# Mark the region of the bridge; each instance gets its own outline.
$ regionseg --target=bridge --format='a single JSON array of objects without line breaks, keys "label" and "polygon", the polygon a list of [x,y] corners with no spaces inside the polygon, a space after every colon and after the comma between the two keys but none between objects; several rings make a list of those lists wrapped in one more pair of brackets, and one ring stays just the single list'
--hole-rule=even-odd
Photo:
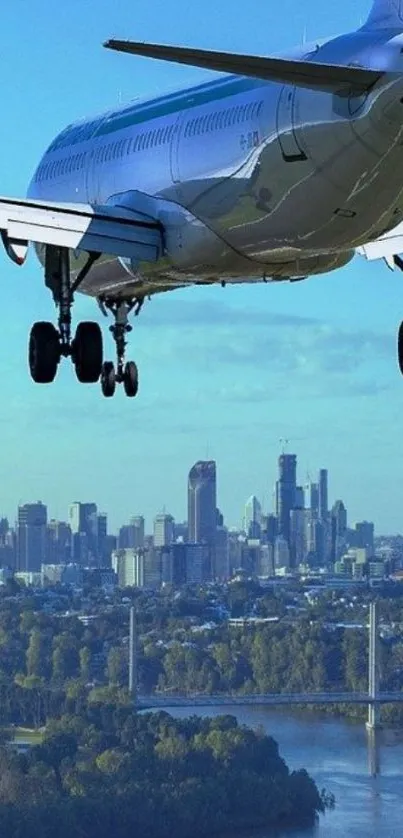
[{"label": "bridge", "polygon": [[254,706],[302,706],[344,704],[366,705],[368,709],[367,729],[370,733],[380,727],[380,705],[403,703],[403,692],[380,692],[379,687],[378,621],[376,603],[372,601],[370,605],[369,624],[369,669],[368,692],[356,693],[335,693],[330,692],[233,695],[210,695],[197,693],[182,695],[171,693],[158,693],[148,696],[140,695],[137,690],[137,657],[136,620],[134,606],[130,611],[129,691],[136,708],[143,709]]},{"label": "bridge", "polygon": [[344,704],[366,705],[371,706],[380,704],[403,703],[403,693],[392,692],[388,693],[379,693],[376,697],[372,697],[365,693],[326,693],[297,693],[233,695],[215,694],[191,694],[185,695],[157,693],[149,696],[138,695],[136,699],[136,708],[142,709],[188,708],[195,707],[274,706],[297,706]]}]

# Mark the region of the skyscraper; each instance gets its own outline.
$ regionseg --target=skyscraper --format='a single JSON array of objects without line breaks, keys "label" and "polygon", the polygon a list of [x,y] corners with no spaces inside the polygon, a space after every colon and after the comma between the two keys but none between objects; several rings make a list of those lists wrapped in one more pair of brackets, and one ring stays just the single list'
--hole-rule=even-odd
[{"label": "skyscraper", "polygon": [[319,472],[318,491],[318,508],[319,520],[323,522],[328,521],[328,471],[325,469],[321,469]]},{"label": "skyscraper", "polygon": [[310,508],[312,517],[317,517],[319,513],[319,487],[317,483],[310,483],[309,490],[310,488]]},{"label": "skyscraper", "polygon": [[335,562],[339,560],[345,551],[346,547],[347,523],[347,514],[346,509],[342,500],[337,500],[333,506],[331,512],[331,546],[332,544],[331,555],[332,561]]},{"label": "skyscraper", "polygon": [[47,542],[47,507],[39,501],[37,503],[31,504],[26,504],[18,508],[18,533],[17,556],[17,570],[24,572],[33,572],[41,570],[41,565],[46,562]]},{"label": "skyscraper", "polygon": [[174,540],[174,519],[170,514],[160,513],[162,514],[157,514],[154,520],[154,534],[153,541],[155,547],[163,547],[171,544]]},{"label": "skyscraper", "polygon": [[215,540],[216,520],[216,463],[212,461],[199,461],[190,469],[188,481],[188,517],[189,539],[190,543],[205,543],[212,546]]},{"label": "skyscraper", "polygon": [[279,533],[286,541],[289,545],[290,539],[290,512],[295,507],[296,495],[296,474],[297,460],[296,455],[290,454],[281,454],[278,461],[279,469],[279,478],[277,482],[276,493],[276,513],[279,523]]},{"label": "skyscraper", "polygon": [[261,522],[262,510],[261,505],[256,496],[252,495],[246,502],[244,510],[243,525],[243,529],[247,536],[251,539],[260,538],[261,532]]},{"label": "skyscraper", "polygon": [[73,502],[69,508],[69,522],[72,534],[72,560],[84,564],[90,559],[96,560],[98,549],[98,532],[97,505],[94,503],[89,503]]}]

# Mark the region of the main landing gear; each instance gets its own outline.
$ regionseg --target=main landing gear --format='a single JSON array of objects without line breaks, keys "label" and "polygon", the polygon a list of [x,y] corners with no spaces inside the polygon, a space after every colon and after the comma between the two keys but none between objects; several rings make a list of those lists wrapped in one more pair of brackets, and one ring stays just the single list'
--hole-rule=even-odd
[{"label": "main landing gear", "polygon": [[82,383],[95,383],[101,379],[102,393],[108,397],[114,395],[116,384],[122,382],[127,396],[134,397],[138,391],[138,373],[136,364],[129,362],[125,363],[126,335],[132,328],[128,322],[128,316],[132,308],[138,315],[144,300],[136,300],[130,303],[108,299],[99,300],[103,313],[107,315],[107,309],[112,312],[115,318],[115,325],[110,328],[116,345],[117,355],[116,371],[113,363],[103,361],[103,346],[102,333],[98,324],[94,322],[80,322],[77,328],[73,339],[71,335],[71,317],[75,292],[84,280],[95,261],[99,258],[99,254],[90,254],[84,267],[73,283],[70,277],[69,250],[64,248],[47,247],[45,261],[45,283],[51,291],[58,310],[58,327],[49,322],[37,322],[32,327],[29,340],[29,366],[32,379],[38,383],[46,384],[54,381],[62,357],[71,357],[78,380]]}]

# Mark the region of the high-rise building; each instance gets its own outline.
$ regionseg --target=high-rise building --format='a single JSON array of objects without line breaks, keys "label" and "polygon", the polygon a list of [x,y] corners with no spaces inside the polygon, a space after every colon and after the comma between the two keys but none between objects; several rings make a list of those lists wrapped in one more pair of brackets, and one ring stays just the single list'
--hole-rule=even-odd
[{"label": "high-rise building", "polygon": [[154,531],[153,542],[155,547],[163,547],[174,542],[174,519],[170,514],[161,513],[156,516],[154,520]]},{"label": "high-rise building", "polygon": [[295,454],[281,454],[278,461],[279,471],[279,478],[277,482],[276,500],[277,504],[276,513],[279,523],[279,533],[286,541],[289,545],[290,537],[290,511],[295,508],[296,492],[296,475],[297,459]]},{"label": "high-rise building", "polygon": [[215,559],[214,570],[214,578],[223,581],[227,580],[230,576],[229,561],[229,540],[228,531],[225,526],[219,526],[216,531]]},{"label": "high-rise building", "polygon": [[72,536],[70,526],[65,522],[52,519],[47,526],[47,539],[46,562],[53,565],[65,564],[71,560],[71,546]]},{"label": "high-rise building", "polygon": [[137,548],[144,548],[145,530],[145,520],[143,515],[134,515],[130,520],[129,524],[133,529],[133,539],[134,543],[133,546]]},{"label": "high-rise building", "polygon": [[18,509],[17,540],[17,571],[28,573],[33,572],[40,572],[42,564],[46,562],[47,532],[47,507],[39,501],[37,503],[21,505]]},{"label": "high-rise building", "polygon": [[297,568],[304,562],[306,553],[306,511],[302,508],[294,508],[290,514],[290,560],[292,568]]},{"label": "high-rise building", "polygon": [[244,509],[243,524],[243,529],[248,537],[253,539],[260,538],[261,532],[261,526],[262,508],[260,503],[256,496],[252,495],[246,502]]},{"label": "high-rise building", "polygon": [[337,500],[333,506],[331,512],[331,558],[333,562],[339,561],[346,549],[347,535],[347,512],[342,500]]},{"label": "high-rise building", "polygon": [[309,487],[310,491],[310,509],[313,517],[318,517],[319,513],[319,487],[317,483],[310,483]]},{"label": "high-rise building", "polygon": [[215,539],[217,502],[216,501],[216,463],[212,461],[199,461],[190,469],[188,481],[188,517],[189,541],[193,543],[205,543],[213,546]]},{"label": "high-rise building", "polygon": [[294,508],[299,509],[304,509],[305,507],[305,496],[304,487],[302,486],[297,486],[296,489],[295,499],[295,503]]},{"label": "high-rise building", "polygon": [[72,534],[72,557],[73,561],[83,564],[90,562],[96,563],[98,551],[98,532],[97,505],[94,503],[89,503],[73,502],[69,508],[69,522]]},{"label": "high-rise building", "polygon": [[328,520],[328,471],[325,469],[321,469],[319,472],[318,491],[318,516],[320,521],[325,522]]},{"label": "high-rise building", "polygon": [[279,569],[288,570],[290,567],[290,554],[288,542],[286,540],[283,535],[278,535],[275,541],[274,550],[274,563],[275,569]]},{"label": "high-rise building", "polygon": [[371,557],[374,553],[374,525],[372,522],[364,521],[355,524],[354,546],[358,548],[366,548]]}]

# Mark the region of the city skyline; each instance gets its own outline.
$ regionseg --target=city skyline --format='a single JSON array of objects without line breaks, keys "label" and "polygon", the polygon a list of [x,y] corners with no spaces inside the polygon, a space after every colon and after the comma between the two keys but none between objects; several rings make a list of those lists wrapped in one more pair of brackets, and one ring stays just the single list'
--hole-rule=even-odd
[{"label": "city skyline", "polygon": [[[68,500],[66,507],[56,514],[54,506],[46,497],[26,499],[19,499],[14,511],[8,514],[6,510],[0,508],[0,519],[7,519],[11,527],[18,527],[20,510],[43,503],[47,511],[47,522],[62,522],[70,525],[73,534],[85,530],[81,523],[82,518],[95,516],[107,518],[108,533],[117,534],[119,530],[137,519],[143,519],[144,535],[153,535],[156,522],[164,518],[172,519],[177,525],[187,521],[192,542],[210,538],[200,525],[200,513],[195,500],[201,490],[202,506],[207,508],[207,526],[210,530],[218,524],[212,521],[212,510],[223,516],[225,525],[228,529],[243,531],[246,518],[253,520],[250,505],[256,506],[255,515],[269,516],[276,515],[279,520],[279,533],[289,539],[290,523],[285,526],[281,511],[286,507],[285,516],[289,518],[290,511],[297,508],[314,509],[319,520],[325,520],[336,503],[343,502],[348,514],[349,525],[366,520],[374,520],[378,535],[390,536],[403,534],[403,523],[401,532],[387,532],[380,528],[376,515],[370,515],[367,508],[362,516],[353,515],[344,490],[336,494],[333,490],[330,474],[328,468],[318,467],[303,475],[298,454],[283,452],[276,455],[275,466],[277,473],[274,477],[272,486],[268,484],[267,491],[260,495],[256,492],[249,494],[242,492],[243,501],[236,516],[230,518],[221,499],[220,484],[220,461],[199,459],[191,467],[186,469],[184,476],[182,513],[176,514],[174,508],[166,502],[159,507],[155,506],[148,515],[140,503],[133,505],[126,514],[123,508],[116,518],[110,514],[110,510],[99,502],[99,491],[93,494],[92,499]],[[290,476],[289,463],[291,467],[291,481],[285,485],[285,496],[282,500],[280,487],[282,476]]]},{"label": "city skyline", "polygon": [[[189,490],[185,487],[183,503],[175,506],[180,511],[175,513],[175,507],[167,501],[158,506],[150,507],[146,510],[140,501],[129,506],[123,502],[121,512],[113,512],[104,504],[99,502],[100,490],[92,492],[92,499],[68,500],[65,507],[60,504],[54,504],[46,496],[19,497],[13,512],[11,502],[7,508],[0,508],[0,518],[7,518],[11,527],[18,526],[18,508],[43,503],[48,511],[48,521],[60,521],[68,523],[72,507],[78,504],[85,506],[97,505],[98,515],[106,515],[108,520],[108,531],[114,533],[138,515],[144,519],[147,533],[153,533],[154,520],[159,516],[170,515],[176,523],[188,521],[189,503]],[[219,461],[210,460],[217,465],[216,490],[216,504],[219,511],[224,515],[225,525],[230,529],[242,529],[246,504],[254,498],[259,504],[263,515],[275,514],[278,509],[276,502],[276,476],[273,477],[273,486],[269,484],[265,493],[251,492],[249,495],[238,488],[237,494],[241,499],[238,512],[230,517],[226,511],[225,504],[221,500],[221,473]],[[329,512],[336,501],[343,500],[347,509],[350,523],[365,520],[375,520],[378,535],[403,535],[403,517],[401,530],[385,530],[379,525],[376,513],[372,515],[363,503],[363,514],[355,515],[348,502],[348,487],[338,493],[334,492],[332,484],[327,483],[327,493],[330,499],[327,503]],[[296,489],[302,488],[305,493],[305,507],[309,508],[312,498],[308,496],[310,487],[314,492],[319,483],[312,478],[324,471],[329,476],[329,469],[319,469],[307,471],[303,480],[298,454],[285,455],[296,457],[298,472],[296,480]],[[184,474],[185,483],[188,478],[189,467]],[[278,453],[278,460],[285,456]],[[317,500],[318,508],[320,503],[318,494]],[[196,465],[205,461],[198,460]]]}]

